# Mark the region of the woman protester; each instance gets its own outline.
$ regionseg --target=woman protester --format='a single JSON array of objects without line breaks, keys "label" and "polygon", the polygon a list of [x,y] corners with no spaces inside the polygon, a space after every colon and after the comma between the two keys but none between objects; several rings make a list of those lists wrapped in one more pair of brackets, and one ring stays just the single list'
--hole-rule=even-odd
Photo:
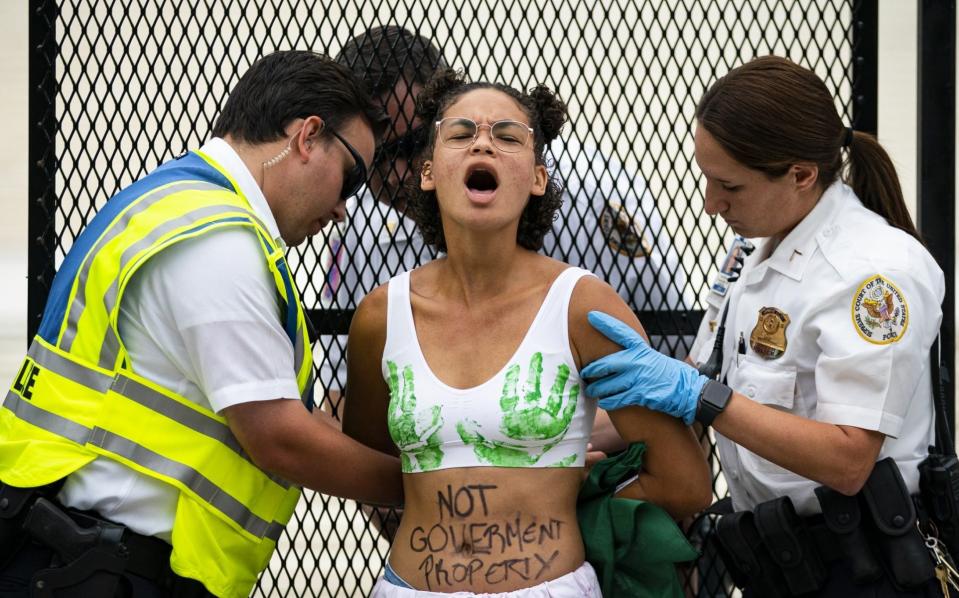
[{"label": "woman protester", "polygon": [[[576,503],[596,403],[584,396],[579,366],[619,348],[588,325],[587,311],[601,308],[621,318],[632,331],[643,335],[642,327],[614,290],[590,274],[537,253],[559,205],[559,187],[544,163],[544,150],[565,122],[565,106],[550,90],[539,86],[527,94],[499,84],[466,81],[452,70],[438,73],[417,99],[417,115],[432,127],[419,182],[407,207],[425,236],[444,255],[429,264],[396,277],[367,296],[357,310],[350,331],[344,431],[372,448],[401,456],[406,507],[383,578],[375,586],[373,596],[440,596],[455,592],[510,596],[600,596],[596,575],[584,558],[584,545],[576,517]],[[617,496],[649,500],[679,519],[708,505],[710,476],[695,436],[676,419],[640,407],[617,410],[612,421],[626,441],[644,441],[648,447],[641,474]]]},{"label": "woman protester", "polygon": [[717,529],[729,568],[752,596],[924,596],[940,585],[932,576],[936,562],[922,544],[911,497],[919,492],[919,467],[935,438],[929,351],[939,331],[944,275],[922,243],[906,209],[895,168],[875,137],[846,128],[824,83],[813,72],[772,55],[747,62],[713,83],[696,110],[695,157],[705,180],[705,210],[721,217],[740,236],[760,239],[716,315],[703,321],[691,357],[700,365],[712,359],[720,368],[718,381],[681,362],[655,352],[632,329],[601,313],[588,315],[593,325],[627,349],[587,366],[581,373],[592,381],[586,392],[607,409],[638,405],[713,427],[735,512],[722,518]]}]

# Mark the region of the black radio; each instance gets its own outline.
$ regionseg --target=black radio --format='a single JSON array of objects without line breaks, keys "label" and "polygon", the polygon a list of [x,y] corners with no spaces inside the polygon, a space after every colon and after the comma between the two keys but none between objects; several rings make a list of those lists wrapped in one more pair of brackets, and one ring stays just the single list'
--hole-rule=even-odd
[{"label": "black radio", "polygon": [[918,467],[920,475],[920,493],[923,505],[935,525],[938,538],[944,544],[953,559],[959,557],[959,461],[956,454],[952,432],[948,423],[945,390],[949,380],[948,370],[941,361],[938,338],[930,352],[930,371],[932,375],[933,400],[935,413],[935,446],[929,447],[929,455]]},{"label": "black radio", "polygon": [[945,544],[950,554],[954,556],[959,554],[959,461],[955,454],[938,454],[931,449],[930,454],[919,466],[920,480],[920,494],[927,511],[937,527],[939,539]]}]

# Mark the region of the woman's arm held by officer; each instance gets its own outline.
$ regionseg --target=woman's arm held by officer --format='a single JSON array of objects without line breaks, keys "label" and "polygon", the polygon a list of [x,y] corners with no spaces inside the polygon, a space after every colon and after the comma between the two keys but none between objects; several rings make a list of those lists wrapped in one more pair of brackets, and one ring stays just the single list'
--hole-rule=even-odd
[{"label": "woman's arm held by officer", "polygon": [[[346,391],[342,405],[342,428],[344,433],[365,445],[378,451],[392,455],[398,455],[398,450],[389,433],[387,413],[390,399],[389,388],[383,377],[381,361],[386,341],[388,285],[380,285],[361,301],[352,320],[347,348],[347,378]],[[370,417],[369,414],[382,414],[378,417]]]},{"label": "woman's arm held by officer", "polygon": [[[618,433],[626,443],[645,442],[647,447],[642,470],[637,480],[621,492],[618,496],[648,500],[666,509],[675,518],[680,519],[704,509],[711,501],[710,472],[697,441],[689,428],[675,418],[640,407],[632,407],[611,412],[609,416]],[[590,326],[586,316],[590,309],[601,306],[626,321],[637,335],[644,333],[638,320],[621,299],[607,284],[593,277],[586,277],[580,281],[574,291],[569,308],[569,320],[571,344],[578,363],[583,364],[616,351],[619,347]]]},{"label": "woman's arm held by officer", "polygon": [[[760,456],[797,474],[848,494],[855,494],[862,487],[879,453],[885,436],[879,432],[815,421],[760,404],[735,391],[725,409],[713,422],[715,429],[731,440]],[[589,385],[587,395],[602,398],[600,405],[609,409],[631,405],[642,406],[682,418],[691,424],[698,409],[700,393],[708,380],[691,366],[652,350],[639,335],[608,319],[592,314],[589,320],[609,337],[627,348],[605,359],[600,359],[584,368],[583,376],[602,379]]]},{"label": "woman's arm held by officer", "polygon": [[[383,453],[397,456],[399,451],[389,435],[387,412],[390,398],[388,388],[384,381],[378,356],[382,355],[385,343],[388,285],[382,285],[374,290],[361,301],[351,323],[346,355],[347,382],[346,386],[347,392],[342,395],[340,406],[343,432],[365,445]],[[363,510],[368,518],[370,525],[392,544],[403,512],[399,505],[395,510],[384,507],[363,506]],[[383,414],[383,417],[371,417],[370,414]]]}]

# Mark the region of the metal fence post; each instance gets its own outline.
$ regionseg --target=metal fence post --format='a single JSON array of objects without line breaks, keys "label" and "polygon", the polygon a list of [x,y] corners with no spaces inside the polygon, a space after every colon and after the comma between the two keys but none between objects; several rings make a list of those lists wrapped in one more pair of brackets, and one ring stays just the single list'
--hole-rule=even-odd
[{"label": "metal fence post", "polygon": [[29,84],[28,201],[28,330],[27,343],[33,337],[39,327],[46,298],[55,273],[54,255],[57,236],[55,222],[56,199],[54,182],[57,169],[57,157],[55,153],[57,79],[56,74],[57,45],[55,26],[58,8],[56,0],[31,0],[29,11]]},{"label": "metal fence post", "polygon": [[[943,360],[947,365],[953,379],[955,375],[955,215],[956,53],[956,0],[921,0],[919,4],[918,101],[918,224],[927,246],[945,273],[946,285],[941,332],[941,348]],[[946,382],[946,399],[950,426],[954,431],[955,385],[951,379]]]},{"label": "metal fence post", "polygon": [[853,121],[852,126],[857,130],[877,134],[878,125],[878,0],[856,0],[853,9],[853,77]]}]

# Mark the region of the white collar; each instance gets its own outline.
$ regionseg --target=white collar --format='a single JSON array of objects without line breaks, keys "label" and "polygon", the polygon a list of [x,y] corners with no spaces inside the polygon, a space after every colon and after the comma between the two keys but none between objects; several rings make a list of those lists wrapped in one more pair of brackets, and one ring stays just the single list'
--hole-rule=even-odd
[{"label": "white collar", "polygon": [[[837,212],[845,202],[851,201],[852,190],[841,181],[837,180],[826,189],[813,208],[787,235],[768,258],[745,276],[746,284],[751,284],[759,280],[765,270],[764,265],[798,281],[802,279],[804,272],[815,249],[827,228],[826,236],[830,235]],[[761,254],[765,249],[768,238],[762,246],[757,248]]]},{"label": "white collar", "polygon": [[214,137],[207,141],[199,150],[219,164],[236,183],[239,187],[240,193],[245,196],[254,212],[260,219],[265,226],[277,245],[282,249],[287,249],[281,237],[275,218],[263,193],[245,164],[233,148],[222,138]]}]

